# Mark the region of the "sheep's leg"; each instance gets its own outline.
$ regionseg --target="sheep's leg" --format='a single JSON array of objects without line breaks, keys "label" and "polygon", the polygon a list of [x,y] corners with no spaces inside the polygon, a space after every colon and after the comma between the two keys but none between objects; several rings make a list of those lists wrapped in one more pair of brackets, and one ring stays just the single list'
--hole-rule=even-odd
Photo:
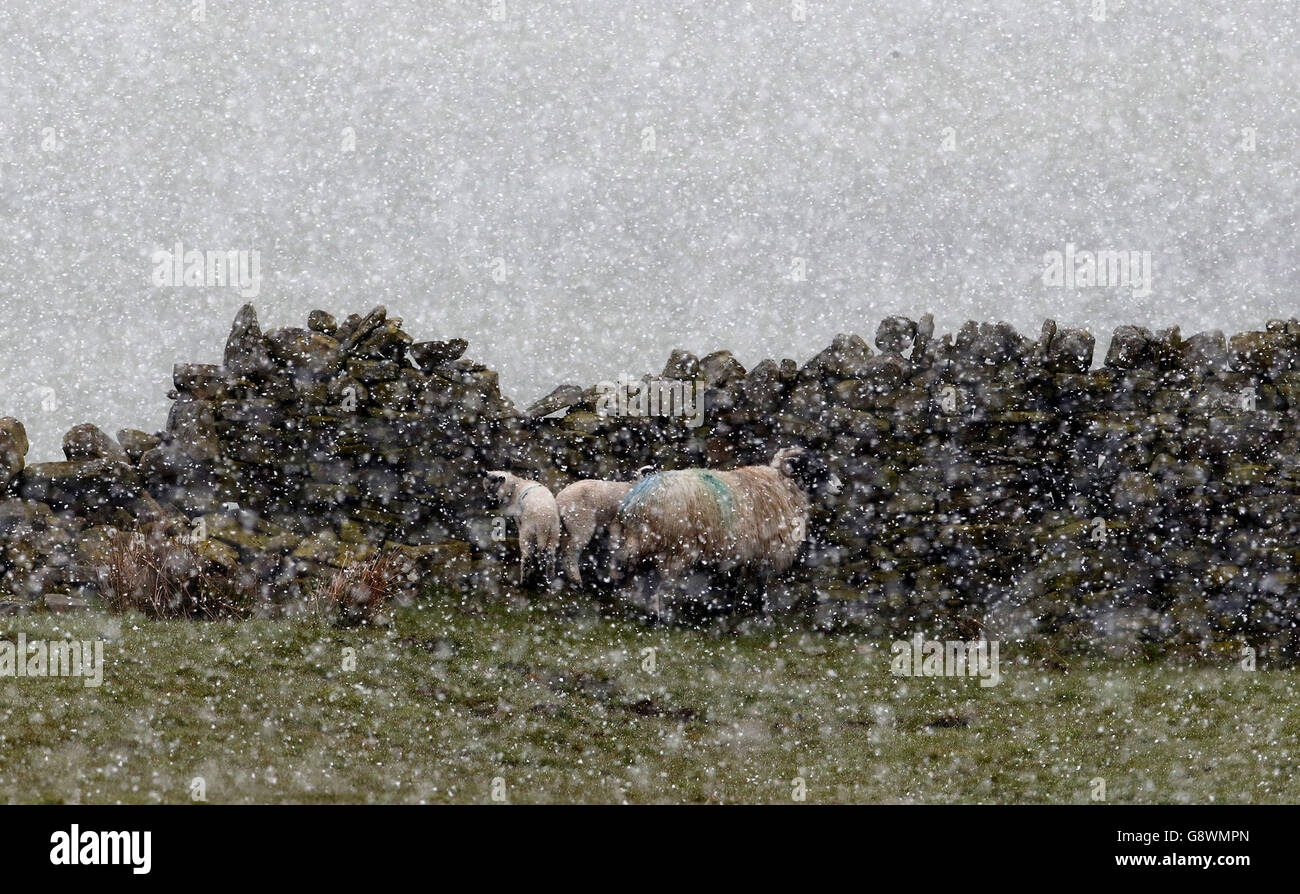
[{"label": "sheep's leg", "polygon": [[583,547],[574,536],[568,534],[563,551],[563,569],[566,576],[574,585],[580,587],[582,583],[580,564],[580,559]]},{"label": "sheep's leg", "polygon": [[661,590],[662,576],[656,567],[651,566],[645,570],[643,581],[643,595],[645,602],[645,609],[651,623],[660,623],[663,619],[662,595]]},{"label": "sheep's leg", "polygon": [[546,572],[546,581],[548,588],[553,591],[558,583],[556,578],[557,552],[556,548],[553,546],[545,552]]},{"label": "sheep's leg", "polygon": [[672,600],[664,600],[665,589],[669,597],[679,598],[683,595],[684,579],[688,566],[681,556],[674,554],[659,554],[653,563],[656,585],[653,592],[654,598],[653,603],[648,606],[653,610],[658,621],[665,622],[671,620]]},{"label": "sheep's leg", "polygon": [[531,536],[525,536],[521,534],[519,542],[520,548],[520,558],[519,577],[518,582],[520,586],[524,585],[527,575],[527,570],[534,553],[534,544]]},{"label": "sheep's leg", "polygon": [[577,544],[577,539],[571,529],[574,524],[573,520],[567,520],[562,517],[558,541],[558,549],[563,576],[576,585],[581,585],[580,571],[576,575],[578,559],[581,549]]},{"label": "sheep's leg", "polygon": [[757,580],[762,617],[765,624],[772,624],[773,618],[769,596],[769,588],[770,572],[765,570],[759,572]]},{"label": "sheep's leg", "polygon": [[558,551],[561,558],[561,568],[567,577],[567,558],[570,547],[571,537],[567,527],[561,519],[560,532],[558,542]]},{"label": "sheep's leg", "polygon": [[612,521],[607,528],[607,538],[609,553],[609,564],[607,574],[608,582],[617,582],[623,577],[624,567],[624,548],[621,525],[616,521]]}]

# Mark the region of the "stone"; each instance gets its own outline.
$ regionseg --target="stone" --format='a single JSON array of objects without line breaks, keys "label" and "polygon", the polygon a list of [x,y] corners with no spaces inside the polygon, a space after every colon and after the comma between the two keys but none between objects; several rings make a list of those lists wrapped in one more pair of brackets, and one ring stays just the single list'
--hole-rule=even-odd
[{"label": "stone", "polygon": [[1004,322],[993,324],[968,321],[957,334],[952,350],[954,359],[972,365],[997,365],[1022,359],[1028,352],[1031,344],[1019,335],[1011,324]]},{"label": "stone", "polygon": [[808,420],[816,420],[828,404],[824,393],[820,384],[816,381],[809,380],[795,387],[787,401],[787,405],[791,413],[798,418]]},{"label": "stone", "polygon": [[361,322],[362,318],[361,315],[353,313],[348,315],[339,325],[338,330],[335,337],[341,341],[354,331]]},{"label": "stone", "polygon": [[213,537],[197,537],[190,533],[187,545],[192,552],[202,559],[230,572],[239,566],[239,554],[236,548]]},{"label": "stone", "polygon": [[201,472],[206,466],[203,458],[190,455],[186,450],[171,444],[162,444],[143,453],[137,464],[138,470],[148,489],[153,493],[166,493],[171,483],[179,479],[191,479],[199,477]]},{"label": "stone", "polygon": [[132,463],[138,463],[141,457],[147,452],[158,446],[161,442],[160,437],[135,429],[126,428],[118,430],[116,439]]},{"label": "stone", "polygon": [[125,506],[140,495],[141,479],[129,463],[108,458],[99,458],[94,460],[39,463],[28,466],[19,477],[18,493],[23,498],[49,504],[53,507],[78,509],[84,511],[113,506]]},{"label": "stone", "polygon": [[584,398],[584,391],[579,385],[566,384],[559,386],[549,394],[526,409],[523,414],[530,419],[538,419],[581,404]]},{"label": "stone", "polygon": [[744,378],[746,371],[744,367],[734,356],[732,352],[723,350],[712,353],[701,359],[699,363],[699,375],[704,381],[707,388],[724,388]]},{"label": "stone", "polygon": [[1159,495],[1151,476],[1143,472],[1124,472],[1119,477],[1111,491],[1111,502],[1115,509],[1125,511],[1137,507],[1157,503]]},{"label": "stone", "polygon": [[289,532],[266,521],[259,521],[252,525],[247,525],[222,513],[210,513],[201,516],[202,528],[206,536],[240,550],[243,555],[274,554],[278,555],[290,552],[302,539]]},{"label": "stone", "polygon": [[22,471],[29,445],[25,428],[21,422],[13,417],[0,417],[0,491],[7,487],[12,480]]},{"label": "stone", "polygon": [[933,337],[935,329],[933,315],[928,313],[923,315],[917,324],[912,346],[911,358],[915,361],[919,361],[924,358],[927,348]]},{"label": "stone", "polygon": [[1082,374],[1088,372],[1091,367],[1095,342],[1094,337],[1085,330],[1068,328],[1057,331],[1050,343],[1047,354],[1047,364],[1049,368],[1061,372]]},{"label": "stone", "polygon": [[667,379],[691,381],[700,377],[700,362],[696,355],[682,349],[675,349],[671,353],[661,374],[661,378]]},{"label": "stone", "polygon": [[1031,360],[1040,363],[1046,363],[1051,343],[1057,332],[1057,323],[1051,319],[1045,319],[1040,329],[1040,333],[1038,338],[1031,350]]},{"label": "stone", "polygon": [[223,367],[230,376],[238,378],[256,378],[264,375],[274,367],[263,339],[254,306],[250,303],[242,306],[237,313],[227,340],[223,356]]},{"label": "stone", "polygon": [[1277,378],[1292,368],[1296,359],[1296,341],[1283,328],[1272,331],[1239,333],[1233,336],[1229,343],[1233,369],[1251,376]]},{"label": "stone", "polygon": [[1173,370],[1179,368],[1181,355],[1182,343],[1180,327],[1174,326],[1159,331],[1149,342],[1147,347],[1157,368],[1164,370]]},{"label": "stone", "polygon": [[392,360],[371,360],[351,358],[346,361],[346,370],[349,377],[365,385],[371,385],[375,383],[394,380],[401,377],[403,366]]},{"label": "stone", "polygon": [[468,342],[464,339],[457,338],[444,341],[428,341],[415,343],[410,346],[408,352],[412,360],[419,368],[427,373],[435,372],[440,367],[463,356],[468,347]]},{"label": "stone", "polygon": [[346,562],[346,547],[341,544],[336,534],[331,530],[325,530],[309,536],[302,539],[293,550],[291,555],[296,559],[307,559],[329,565],[340,566]]},{"label": "stone", "polygon": [[1228,365],[1227,341],[1222,331],[1215,330],[1208,332],[1193,334],[1181,344],[1181,365],[1185,370],[1202,374],[1226,369]]},{"label": "stone", "polygon": [[1134,326],[1119,326],[1113,332],[1105,361],[1106,367],[1126,369],[1136,369],[1142,367],[1151,356],[1148,346],[1153,339],[1152,333],[1145,328]]},{"label": "stone", "polygon": [[897,353],[889,352],[871,359],[863,371],[863,377],[870,385],[874,392],[881,393],[893,391],[905,381],[910,371],[909,363]]},{"label": "stone", "polygon": [[308,329],[321,334],[334,338],[338,336],[339,326],[334,316],[320,309],[310,311],[307,322]]},{"label": "stone", "polygon": [[1275,476],[1275,471],[1269,467],[1261,464],[1243,464],[1234,465],[1228,469],[1223,478],[1224,482],[1231,485],[1243,487],[1265,483]]},{"label": "stone", "polygon": [[265,337],[271,356],[287,371],[297,379],[320,381],[330,379],[342,370],[343,364],[340,344],[333,338],[314,331],[292,328],[284,328],[270,331]]},{"label": "stone", "polygon": [[172,444],[191,457],[205,459],[215,459],[220,453],[219,439],[216,427],[214,405],[210,400],[178,400],[172,404],[167,421],[167,434]]},{"label": "stone", "polygon": [[387,315],[386,308],[381,305],[374,308],[353,327],[352,326],[340,343],[339,350],[339,355],[345,358],[352,354],[358,346],[386,321]]},{"label": "stone", "polygon": [[401,329],[401,321],[398,317],[385,320],[360,342],[353,352],[354,356],[371,359],[389,359],[404,365],[409,362],[408,352],[413,342],[412,337]]},{"label": "stone", "polygon": [[[826,413],[826,425],[833,431],[846,432],[859,439],[874,439],[886,434],[891,430],[888,422],[863,411],[852,409],[846,406],[836,406]],[[850,384],[850,380],[840,385]]]},{"label": "stone", "polygon": [[799,371],[799,381],[814,381],[820,384],[830,384],[837,380],[861,378],[872,357],[870,346],[859,335],[848,333],[841,333],[836,335],[831,344],[808,361]]},{"label": "stone", "polygon": [[0,542],[39,530],[43,530],[56,524],[57,519],[52,509],[45,503],[19,498],[0,499]]},{"label": "stone", "polygon": [[173,366],[173,383],[176,391],[197,398],[215,398],[223,393],[226,384],[221,366],[209,364],[179,363]]},{"label": "stone", "polygon": [[84,610],[89,607],[87,601],[82,598],[60,593],[48,593],[43,600],[47,610],[57,613],[63,613]]},{"label": "stone", "polygon": [[757,412],[767,413],[773,410],[782,392],[782,385],[779,366],[774,360],[765,359],[750,370],[738,387],[738,392],[747,405]]},{"label": "stone", "polygon": [[916,322],[908,318],[900,316],[890,316],[882,320],[879,325],[875,336],[874,343],[879,350],[892,353],[900,353],[914,344],[917,336],[918,328]]},{"label": "stone", "polygon": [[575,410],[568,413],[564,418],[563,425],[568,430],[590,435],[600,431],[606,420],[593,412],[585,410]]},{"label": "stone", "polygon": [[456,379],[466,388],[462,393],[462,398],[469,399],[471,393],[487,397],[493,400],[500,400],[499,381],[499,374],[495,371],[483,365],[466,363],[456,368]]},{"label": "stone", "polygon": [[100,459],[111,459],[123,462],[129,461],[127,455],[123,449],[104,432],[93,424],[83,423],[72,428],[63,436],[62,447],[66,460],[73,461]]}]

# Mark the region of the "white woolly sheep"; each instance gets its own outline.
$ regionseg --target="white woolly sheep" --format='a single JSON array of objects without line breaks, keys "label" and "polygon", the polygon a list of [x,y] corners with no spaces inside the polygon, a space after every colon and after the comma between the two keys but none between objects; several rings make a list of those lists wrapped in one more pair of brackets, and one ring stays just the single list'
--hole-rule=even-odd
[{"label": "white woolly sheep", "polygon": [[[561,522],[560,558],[564,573],[574,585],[581,585],[580,557],[599,530],[610,528],[622,502],[636,482],[611,481],[594,479],[583,479],[564,487],[555,497]],[[638,471],[638,479],[649,473],[653,467],[646,466]],[[617,532],[611,530],[611,539],[617,540]]]},{"label": "white woolly sheep", "polygon": [[518,518],[518,535],[520,555],[519,584],[524,583],[529,565],[537,556],[541,560],[548,585],[555,577],[556,557],[560,535],[560,522],[555,499],[550,490],[540,483],[523,479],[507,471],[488,471],[484,487],[498,502],[503,516]]},{"label": "white woolly sheep", "polygon": [[646,608],[656,619],[663,615],[658,583],[680,584],[688,570],[699,565],[723,573],[738,569],[754,570],[759,577],[764,615],[769,615],[766,590],[767,577],[791,567],[806,536],[811,497],[839,492],[839,481],[820,458],[798,447],[779,450],[768,465],[749,466],[730,471],[695,469],[655,473],[641,480],[625,497],[615,518],[621,532],[619,563],[629,570],[652,569],[644,578]]}]

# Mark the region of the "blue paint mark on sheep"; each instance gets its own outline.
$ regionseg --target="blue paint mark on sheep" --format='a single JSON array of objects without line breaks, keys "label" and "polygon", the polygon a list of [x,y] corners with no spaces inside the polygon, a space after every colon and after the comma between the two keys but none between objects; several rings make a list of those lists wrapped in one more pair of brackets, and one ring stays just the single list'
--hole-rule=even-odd
[{"label": "blue paint mark on sheep", "polygon": [[732,523],[733,499],[730,489],[722,479],[712,472],[705,470],[699,470],[694,473],[709,488],[718,504],[721,512],[724,525],[729,528]]},{"label": "blue paint mark on sheep", "polygon": [[689,470],[691,471],[656,473],[645,477],[632,488],[620,504],[619,510],[620,514],[640,506],[664,483],[670,475],[689,475],[702,483],[715,500],[719,507],[723,523],[728,528],[732,525],[734,500],[730,488],[720,477],[708,470]]},{"label": "blue paint mark on sheep", "polygon": [[620,513],[640,504],[644,501],[645,497],[658,487],[661,482],[662,473],[656,473],[647,476],[638,482],[623,499],[619,508]]}]

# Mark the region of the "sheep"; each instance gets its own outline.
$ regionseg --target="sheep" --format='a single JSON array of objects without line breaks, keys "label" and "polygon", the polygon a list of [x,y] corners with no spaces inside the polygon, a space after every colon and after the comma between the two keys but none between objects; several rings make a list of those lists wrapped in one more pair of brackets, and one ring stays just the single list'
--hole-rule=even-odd
[{"label": "sheep", "polygon": [[631,570],[650,565],[652,572],[644,577],[645,610],[658,620],[664,616],[657,584],[664,582],[680,583],[688,569],[700,565],[724,574],[741,568],[758,572],[763,616],[770,619],[766,588],[768,576],[791,567],[806,536],[811,497],[839,493],[840,483],[820,458],[798,447],[778,450],[769,464],[724,471],[697,469],[662,472],[648,476],[634,486],[622,502],[615,518],[622,537],[617,550],[618,564]]},{"label": "sheep", "polygon": [[548,584],[554,579],[560,532],[560,521],[555,499],[550,490],[540,483],[523,479],[509,472],[494,470],[487,473],[484,485],[487,492],[497,500],[504,516],[518,518],[518,526],[520,557],[519,580],[520,586],[525,582],[528,566],[535,556],[540,556]]},{"label": "sheep", "polygon": [[[582,552],[588,547],[598,530],[610,528],[621,503],[636,482],[630,482],[583,479],[566,486],[555,497],[561,523],[560,555],[564,573],[573,584],[580,586],[582,582],[579,562]],[[644,466],[638,472],[638,480],[653,470],[651,466]],[[611,531],[611,539],[617,539],[617,531]]]}]

